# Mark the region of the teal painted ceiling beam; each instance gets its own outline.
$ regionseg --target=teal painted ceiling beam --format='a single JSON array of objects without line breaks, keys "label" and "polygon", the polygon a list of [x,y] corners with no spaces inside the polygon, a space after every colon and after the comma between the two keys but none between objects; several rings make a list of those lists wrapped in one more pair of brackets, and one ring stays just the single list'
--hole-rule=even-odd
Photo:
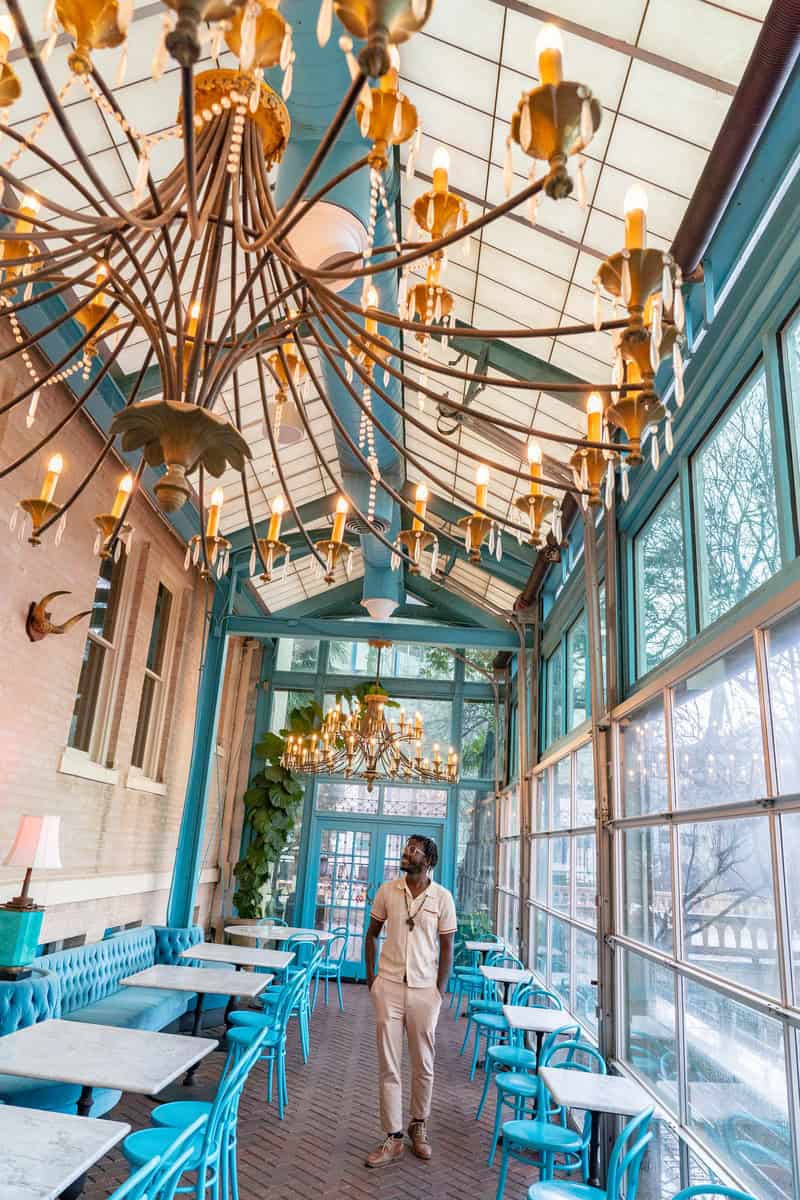
[{"label": "teal painted ceiling beam", "polygon": [[452,620],[470,624],[478,623],[489,629],[508,629],[507,623],[500,617],[478,607],[462,597],[451,592],[443,586],[420,576],[409,576],[407,583],[407,590],[430,605],[439,606],[448,610]]},{"label": "teal painted ceiling beam", "polygon": [[225,618],[223,625],[226,633],[235,636],[269,639],[284,637],[300,637],[324,640],[366,641],[376,639],[426,645],[473,646],[501,650],[518,650],[519,642],[516,634],[511,628],[490,628],[474,626],[441,626],[443,625],[324,619],[310,617],[286,618],[281,616],[243,617],[234,615]]}]

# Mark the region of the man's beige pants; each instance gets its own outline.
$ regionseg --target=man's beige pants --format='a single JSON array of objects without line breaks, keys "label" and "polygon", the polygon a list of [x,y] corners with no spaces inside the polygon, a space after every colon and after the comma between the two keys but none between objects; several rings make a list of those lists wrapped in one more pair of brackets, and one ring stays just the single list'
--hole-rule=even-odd
[{"label": "man's beige pants", "polygon": [[403,1129],[402,1102],[402,1054],[404,1028],[407,1034],[411,1067],[411,1120],[427,1120],[430,1112],[434,1076],[435,1032],[442,1001],[438,987],[414,988],[377,976],[371,991],[376,1016],[379,1074],[380,1114],[383,1129],[389,1134]]}]

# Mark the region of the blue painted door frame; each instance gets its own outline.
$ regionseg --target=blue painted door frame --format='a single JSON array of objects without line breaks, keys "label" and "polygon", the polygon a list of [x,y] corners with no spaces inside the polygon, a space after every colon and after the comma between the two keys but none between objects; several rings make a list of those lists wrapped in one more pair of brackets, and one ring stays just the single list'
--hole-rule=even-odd
[{"label": "blue painted door frame", "polygon": [[[435,874],[438,881],[452,891],[452,871],[451,856],[444,854],[446,835],[446,819],[421,819],[410,817],[371,816],[355,813],[317,813],[312,817],[308,843],[311,853],[306,862],[305,880],[301,910],[303,926],[316,926],[319,872],[324,832],[331,830],[366,835],[370,840],[366,866],[366,877],[356,890],[358,899],[353,911],[364,913],[363,933],[368,925],[369,907],[383,878],[387,838],[393,834],[398,834],[404,839],[417,832],[436,839],[440,854],[440,865]],[[350,979],[364,979],[363,950],[347,964],[343,973]],[[352,885],[346,897],[332,907],[347,907],[354,899]]]}]

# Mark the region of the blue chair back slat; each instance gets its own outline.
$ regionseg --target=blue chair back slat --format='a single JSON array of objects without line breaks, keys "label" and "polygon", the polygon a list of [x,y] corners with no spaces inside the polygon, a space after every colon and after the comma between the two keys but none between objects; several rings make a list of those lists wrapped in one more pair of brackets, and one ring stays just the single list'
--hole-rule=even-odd
[{"label": "blue chair back slat", "polygon": [[571,1044],[585,1046],[581,1041],[581,1033],[580,1026],[573,1021],[565,1024],[547,1035],[543,1040],[541,1057],[543,1064],[563,1040]]},{"label": "blue chair back slat", "polygon": [[609,1161],[607,1191],[608,1200],[635,1200],[641,1163],[647,1146],[652,1139],[652,1134],[648,1131],[655,1109],[651,1105],[626,1124],[614,1144]]},{"label": "blue chair back slat", "polygon": [[757,1200],[753,1194],[723,1185],[706,1183],[692,1186],[682,1190],[674,1196],[671,1200],[692,1200],[696,1197],[708,1198],[723,1197],[729,1200]]},{"label": "blue chair back slat", "polygon": [[151,1160],[136,1171],[110,1195],[109,1200],[173,1200],[182,1176],[189,1168],[189,1162],[197,1158],[199,1138],[209,1118],[204,1114],[178,1134],[164,1154]]},{"label": "blue chair back slat", "polygon": [[526,984],[518,1002],[533,1007],[539,1007],[563,1010],[564,1006],[561,998],[557,993],[537,984]]},{"label": "blue chair back slat", "polygon": [[342,965],[345,959],[350,937],[348,926],[341,926],[332,930],[333,937],[327,945],[325,953],[325,965],[336,966]]}]

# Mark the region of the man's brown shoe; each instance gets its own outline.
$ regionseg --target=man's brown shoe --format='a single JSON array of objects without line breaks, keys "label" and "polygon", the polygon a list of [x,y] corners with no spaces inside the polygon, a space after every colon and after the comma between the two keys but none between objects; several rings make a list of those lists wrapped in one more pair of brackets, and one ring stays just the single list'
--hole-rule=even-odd
[{"label": "man's brown shoe", "polygon": [[402,1158],[405,1148],[402,1138],[396,1138],[392,1136],[387,1136],[383,1143],[366,1157],[365,1166],[369,1168],[377,1168],[396,1163]]},{"label": "man's brown shoe", "polygon": [[432,1156],[432,1148],[427,1135],[425,1120],[416,1120],[411,1122],[408,1128],[408,1135],[412,1144],[412,1151],[416,1156],[424,1161],[429,1161]]}]

